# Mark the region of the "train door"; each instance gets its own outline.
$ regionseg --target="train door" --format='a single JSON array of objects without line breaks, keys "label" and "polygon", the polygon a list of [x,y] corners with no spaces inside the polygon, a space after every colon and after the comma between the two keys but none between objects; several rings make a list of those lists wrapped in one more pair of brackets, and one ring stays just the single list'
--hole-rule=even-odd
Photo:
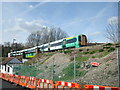
[{"label": "train door", "polygon": [[81,44],[82,46],[86,46],[87,44],[87,39],[85,35],[81,35]]},{"label": "train door", "polygon": [[62,43],[62,47],[65,48],[66,48],[66,39],[64,39]]}]

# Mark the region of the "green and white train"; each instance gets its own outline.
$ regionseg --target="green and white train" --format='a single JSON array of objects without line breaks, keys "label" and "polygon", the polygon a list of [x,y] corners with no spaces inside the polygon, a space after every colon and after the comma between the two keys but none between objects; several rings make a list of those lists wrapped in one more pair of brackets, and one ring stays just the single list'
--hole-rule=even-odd
[{"label": "green and white train", "polygon": [[41,51],[39,52],[44,52],[58,50],[69,48],[78,48],[84,46],[88,45],[87,44],[87,39],[86,35],[82,35],[84,34],[80,35],[77,35],[73,37],[66,38],[52,42],[48,43],[38,46],[31,48],[18,51],[11,52],[7,55],[9,55],[9,57],[20,56],[18,55],[23,55],[24,58],[30,58],[35,56],[36,54],[36,50]]}]

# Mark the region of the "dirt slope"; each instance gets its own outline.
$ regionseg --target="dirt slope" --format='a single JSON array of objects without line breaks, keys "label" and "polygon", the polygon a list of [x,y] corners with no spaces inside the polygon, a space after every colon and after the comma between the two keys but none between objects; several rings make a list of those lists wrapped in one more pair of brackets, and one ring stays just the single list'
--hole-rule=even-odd
[{"label": "dirt slope", "polygon": [[[76,57],[76,69],[77,67],[76,74],[76,82],[80,84],[81,85],[87,84],[98,85],[109,86],[113,86],[117,87],[118,82],[117,61],[117,51],[115,45],[97,45],[95,46],[85,47],[74,49],[73,49],[62,51],[51,52],[43,53],[43,55],[38,57],[38,58],[36,57],[31,60],[33,66],[38,65],[36,66],[39,70],[38,69],[39,74],[35,77],[39,78],[48,79],[52,79],[53,77],[58,79],[64,81],[74,81],[74,74],[73,69],[74,71],[74,65],[71,63],[75,62],[73,60],[74,54]],[[94,61],[101,63],[100,64],[98,67],[92,67],[87,69],[85,68],[81,68],[81,62],[91,62]],[[54,76],[53,73],[53,62],[54,64]]]},{"label": "dirt slope", "polygon": [[116,52],[118,51],[115,51],[106,56],[100,59],[96,59],[100,62],[100,65],[98,67],[94,67],[87,72],[86,75],[78,79],[77,82],[79,82],[79,83],[84,85],[85,84],[92,84],[96,85],[111,86],[117,86],[118,82],[118,78],[117,76],[118,74],[117,69],[118,71],[117,64],[117,56]]}]

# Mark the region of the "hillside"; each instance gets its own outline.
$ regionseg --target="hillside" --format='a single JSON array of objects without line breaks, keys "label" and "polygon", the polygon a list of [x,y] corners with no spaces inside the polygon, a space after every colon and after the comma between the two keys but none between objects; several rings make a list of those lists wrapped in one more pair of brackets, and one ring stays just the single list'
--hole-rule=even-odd
[{"label": "hillside", "polygon": [[[74,80],[74,57],[75,55],[76,63],[76,82],[82,85],[87,84],[105,85],[108,86],[117,86],[118,79],[117,74],[118,76],[117,67],[117,52],[116,47],[118,47],[118,44],[101,44],[103,45],[98,45],[86,47],[83,47],[75,49],[69,49],[52,52],[50,52],[42,53],[31,59],[27,62],[26,61],[25,65],[19,70],[22,71],[17,74],[29,76],[34,76],[38,78],[48,79],[52,79],[55,81],[59,81],[57,80],[64,81],[68,81],[73,82]],[[99,63],[101,64],[97,67],[92,67],[92,66],[88,64],[91,62],[94,61]]]}]

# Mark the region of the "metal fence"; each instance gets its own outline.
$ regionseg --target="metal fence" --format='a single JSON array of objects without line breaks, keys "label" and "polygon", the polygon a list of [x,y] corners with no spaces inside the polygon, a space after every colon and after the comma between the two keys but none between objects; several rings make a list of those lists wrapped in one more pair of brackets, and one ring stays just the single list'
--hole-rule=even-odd
[{"label": "metal fence", "polygon": [[26,64],[19,66],[15,68],[14,69],[15,74],[20,75],[28,76],[32,76],[38,78],[47,79],[55,81],[65,81],[72,82],[76,82],[76,78],[84,75],[86,72],[85,70],[81,69],[81,66],[84,66],[79,62],[77,62],[75,56],[74,56],[72,61],[65,63],[63,63],[59,64],[55,62],[54,57],[52,61],[51,59],[51,64],[47,65],[46,63],[46,65],[38,63],[37,63],[33,65],[26,65]]}]

